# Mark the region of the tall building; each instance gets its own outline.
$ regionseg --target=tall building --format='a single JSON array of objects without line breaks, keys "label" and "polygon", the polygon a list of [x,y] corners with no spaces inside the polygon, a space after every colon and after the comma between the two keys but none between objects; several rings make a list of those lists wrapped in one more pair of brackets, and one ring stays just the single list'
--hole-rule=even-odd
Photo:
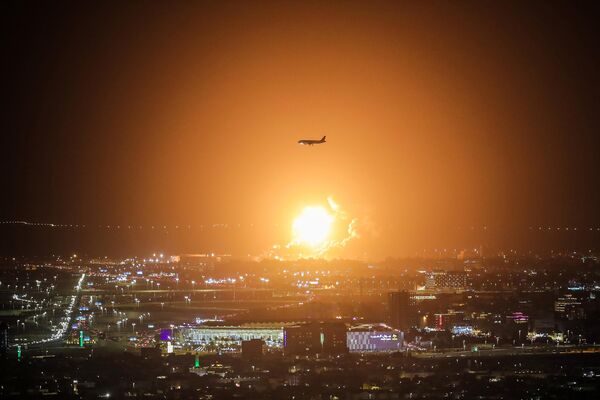
[{"label": "tall building", "polygon": [[284,328],[284,353],[290,355],[332,354],[342,354],[348,352],[346,336],[347,329],[345,324],[337,322],[327,323],[313,323],[291,326]]},{"label": "tall building", "polygon": [[343,354],[348,352],[347,341],[347,326],[343,323],[322,323],[320,332],[323,343],[323,352],[327,354]]},{"label": "tall building", "polygon": [[389,318],[390,325],[395,328],[405,332],[414,324],[414,311],[411,306],[411,301],[410,294],[406,291],[399,291],[397,292],[390,292],[388,296]]}]

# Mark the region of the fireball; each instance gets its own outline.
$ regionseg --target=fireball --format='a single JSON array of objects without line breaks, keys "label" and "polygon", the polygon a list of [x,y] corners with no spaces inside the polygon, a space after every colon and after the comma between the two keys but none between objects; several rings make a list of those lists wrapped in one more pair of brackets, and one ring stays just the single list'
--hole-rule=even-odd
[{"label": "fireball", "polygon": [[321,206],[310,206],[304,208],[301,213],[294,221],[292,226],[294,242],[312,247],[319,247],[326,243],[331,233],[334,217],[329,213],[327,209]]}]

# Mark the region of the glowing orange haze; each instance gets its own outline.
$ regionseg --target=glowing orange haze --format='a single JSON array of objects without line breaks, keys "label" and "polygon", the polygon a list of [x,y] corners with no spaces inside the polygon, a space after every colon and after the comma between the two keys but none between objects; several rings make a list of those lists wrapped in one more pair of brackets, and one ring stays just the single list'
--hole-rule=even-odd
[{"label": "glowing orange haze", "polygon": [[[514,89],[538,93],[535,101],[549,102],[542,80],[521,72],[516,61],[526,52],[517,39],[509,43],[503,34],[487,28],[484,17],[494,17],[482,9],[470,13],[441,2],[435,10],[423,5],[379,4],[367,9],[364,2],[319,8],[316,3],[287,3],[265,7],[242,3],[207,10],[161,14],[147,30],[140,16],[136,32],[114,41],[110,56],[122,61],[104,71],[89,97],[95,99],[95,108],[79,118],[95,121],[88,129],[97,137],[110,134],[113,147],[88,168],[114,170],[111,186],[100,188],[114,194],[114,200],[87,199],[85,212],[112,213],[111,220],[180,223],[255,223],[258,234],[238,240],[248,248],[259,249],[290,241],[293,221],[308,204],[325,206],[330,195],[344,207],[349,223],[354,217],[363,229],[350,254],[381,256],[411,252],[427,240],[431,247],[445,238],[447,227],[497,225],[527,213],[545,212],[529,194],[548,188],[535,177],[552,170],[527,149],[537,142],[509,148],[509,144],[542,114],[534,109],[529,112],[530,121],[524,122],[523,106],[530,100],[515,95]],[[319,138],[327,134],[326,144],[312,147],[296,145],[298,138]],[[544,115],[556,105],[548,102]],[[527,164],[526,172],[518,167]]]},{"label": "glowing orange haze", "polygon": [[[148,153],[161,156],[148,158],[144,173],[154,177],[139,181],[153,196],[148,198],[150,210],[162,209],[156,203],[177,205],[167,211],[184,219],[191,214],[199,220],[280,224],[282,231],[265,235],[283,241],[293,219],[306,204],[323,203],[330,194],[384,225],[393,224],[395,229],[454,217],[475,185],[485,195],[494,180],[485,164],[499,165],[498,157],[481,146],[481,132],[487,129],[469,72],[452,76],[432,53],[439,50],[456,63],[466,54],[452,56],[452,50],[437,49],[435,37],[408,19],[392,34],[386,31],[396,25],[382,16],[354,20],[359,10],[305,19],[290,9],[277,17],[259,13],[254,17],[241,17],[210,44],[188,39],[179,43],[163,61],[156,60],[153,67],[165,71],[152,88],[143,88],[151,97],[146,109],[160,108],[135,119],[146,119],[152,133],[144,138]],[[329,143],[313,148],[296,146],[299,138],[319,138],[326,134]],[[477,215],[478,202],[471,204],[471,215]],[[152,190],[154,185],[167,189],[163,192]],[[150,103],[159,96],[160,104]],[[204,57],[210,46],[211,57]]]}]

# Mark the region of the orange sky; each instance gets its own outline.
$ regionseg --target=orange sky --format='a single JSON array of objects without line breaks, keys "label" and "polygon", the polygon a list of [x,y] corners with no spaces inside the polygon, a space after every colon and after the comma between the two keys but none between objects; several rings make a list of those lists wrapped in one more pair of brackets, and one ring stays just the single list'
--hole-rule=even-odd
[{"label": "orange sky", "polygon": [[[577,22],[550,7],[519,8],[519,3],[503,5],[441,2],[330,2],[233,3],[136,8],[70,11],[59,23],[43,22],[38,35],[29,39],[37,52],[20,61],[31,68],[35,60],[48,63],[29,89],[37,95],[30,132],[49,131],[40,140],[57,159],[28,147],[33,138],[22,143],[24,155],[39,156],[32,173],[18,180],[61,188],[75,204],[65,209],[63,198],[54,198],[45,205],[13,206],[17,217],[146,223],[257,223],[265,226],[261,243],[284,243],[294,217],[307,204],[324,204],[331,195],[353,216],[365,221],[366,236],[375,235],[366,248],[381,255],[419,246],[424,238],[446,235],[444,229],[465,226],[553,223],[583,223],[587,217],[574,211],[585,201],[570,195],[572,177],[591,165],[591,153],[577,153],[593,139],[585,132],[574,138],[564,132],[590,110],[579,108],[580,84],[566,79],[574,71],[590,74],[595,64],[581,53],[568,53],[586,34],[572,29]],[[327,144],[311,147],[297,146],[297,139],[328,137]],[[15,202],[32,194],[32,190],[18,186]],[[576,194],[585,193],[586,181],[577,181]]]}]

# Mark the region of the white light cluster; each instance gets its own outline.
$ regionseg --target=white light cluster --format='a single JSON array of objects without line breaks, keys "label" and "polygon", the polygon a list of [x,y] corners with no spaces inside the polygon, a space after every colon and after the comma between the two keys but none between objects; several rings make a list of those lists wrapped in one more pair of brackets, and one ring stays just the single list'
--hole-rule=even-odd
[{"label": "white light cluster", "polygon": [[228,284],[232,284],[236,283],[236,279],[235,278],[231,278],[219,279],[210,278],[206,280],[205,279],[205,284],[210,285]]},{"label": "white light cluster", "polygon": [[61,319],[59,324],[53,328],[53,332],[48,338],[30,342],[30,344],[34,344],[45,343],[61,339],[66,333],[68,329],[72,316],[74,310],[78,292],[81,290],[82,285],[85,278],[85,273],[81,275],[81,276],[77,284],[74,288],[76,293],[70,297],[69,305],[65,309],[64,315]]},{"label": "white light cluster", "polygon": [[22,298],[27,296],[26,294],[21,297],[20,298],[17,294],[13,294],[12,298],[15,300],[28,303],[35,303],[35,301],[33,300],[29,300],[24,298]]}]

